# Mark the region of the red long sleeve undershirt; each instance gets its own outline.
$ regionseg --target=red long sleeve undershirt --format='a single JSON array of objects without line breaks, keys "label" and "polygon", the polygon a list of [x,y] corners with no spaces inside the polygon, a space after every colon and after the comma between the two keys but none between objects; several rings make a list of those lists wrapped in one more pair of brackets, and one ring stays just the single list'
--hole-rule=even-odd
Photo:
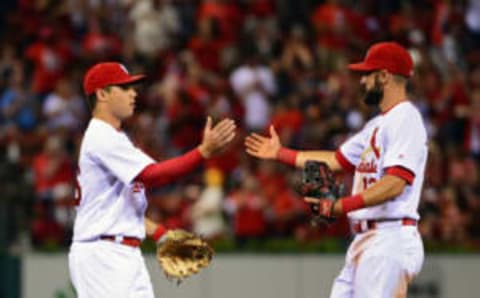
[{"label": "red long sleeve undershirt", "polygon": [[147,187],[154,187],[164,185],[170,183],[176,179],[190,172],[203,161],[203,157],[198,149],[194,149],[181,156],[149,165],[142,170],[135,180],[143,183]]}]

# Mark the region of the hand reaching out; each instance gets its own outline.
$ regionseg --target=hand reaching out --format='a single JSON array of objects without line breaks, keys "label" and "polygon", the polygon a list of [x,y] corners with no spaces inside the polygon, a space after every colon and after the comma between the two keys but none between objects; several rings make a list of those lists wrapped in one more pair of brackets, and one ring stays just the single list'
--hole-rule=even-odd
[{"label": "hand reaching out", "polygon": [[204,158],[208,158],[224,149],[224,147],[234,139],[235,135],[235,128],[236,130],[235,122],[231,119],[226,118],[221,121],[216,125],[212,128],[212,120],[209,115],[204,130],[202,143],[197,147]]},{"label": "hand reaching out", "polygon": [[276,159],[281,146],[280,139],[273,126],[270,126],[270,138],[253,133],[246,137],[245,142],[246,152],[251,155],[261,159]]}]

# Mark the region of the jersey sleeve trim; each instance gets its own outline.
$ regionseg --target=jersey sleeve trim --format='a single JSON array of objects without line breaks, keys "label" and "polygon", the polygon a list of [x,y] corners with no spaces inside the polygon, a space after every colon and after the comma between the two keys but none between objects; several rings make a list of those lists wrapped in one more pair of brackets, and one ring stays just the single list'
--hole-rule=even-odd
[{"label": "jersey sleeve trim", "polygon": [[404,167],[400,166],[391,166],[393,167],[388,167],[385,172],[388,175],[390,175],[398,177],[403,179],[410,185],[414,182],[415,174],[410,170]]},{"label": "jersey sleeve trim", "polygon": [[341,166],[346,172],[353,172],[355,171],[355,167],[343,154],[339,148],[335,153],[335,157],[338,162]]}]

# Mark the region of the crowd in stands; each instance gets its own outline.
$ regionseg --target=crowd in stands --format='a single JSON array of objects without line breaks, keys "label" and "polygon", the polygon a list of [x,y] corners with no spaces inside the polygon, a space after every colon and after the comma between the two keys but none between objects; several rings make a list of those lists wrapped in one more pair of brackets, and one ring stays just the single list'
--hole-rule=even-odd
[{"label": "crowd in stands", "polygon": [[[8,218],[8,244],[14,246],[25,232],[34,247],[67,246],[70,239],[74,213],[76,157],[90,113],[81,88],[83,74],[91,64],[101,61],[121,61],[133,73],[147,73],[148,81],[141,86],[135,114],[124,127],[136,145],[156,159],[161,160],[183,153],[199,144],[206,116],[235,118],[239,129],[238,138],[228,150],[177,183],[149,192],[148,216],[172,228],[179,227],[195,231],[212,240],[230,238],[240,247],[252,239],[286,238],[306,242],[332,237],[345,238],[349,233],[348,221],[344,218],[329,226],[311,227],[309,210],[298,194],[299,171],[278,163],[255,160],[244,152],[243,137],[250,132],[268,133],[270,124],[275,125],[284,146],[297,149],[335,149],[377,112],[363,106],[358,74],[348,72],[347,63],[361,61],[368,46],[377,41],[394,40],[407,47],[415,61],[415,74],[409,85],[409,98],[421,111],[430,136],[429,159],[420,206],[421,220],[419,228],[426,243],[460,246],[480,250],[480,26],[480,0],[416,0],[135,0],[3,0],[0,9],[0,206]],[[339,176],[349,191],[352,176]]]}]

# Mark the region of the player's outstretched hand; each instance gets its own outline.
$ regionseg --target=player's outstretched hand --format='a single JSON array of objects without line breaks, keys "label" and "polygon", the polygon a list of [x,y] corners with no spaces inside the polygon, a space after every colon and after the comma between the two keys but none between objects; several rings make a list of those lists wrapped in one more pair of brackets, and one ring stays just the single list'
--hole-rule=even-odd
[{"label": "player's outstretched hand", "polygon": [[247,153],[258,158],[265,159],[276,159],[281,146],[280,139],[273,126],[270,126],[270,137],[266,137],[255,133],[251,133],[250,135],[245,138],[245,145]]},{"label": "player's outstretched hand", "polygon": [[208,158],[220,152],[229,143],[234,139],[236,126],[234,120],[228,118],[224,119],[218,123],[213,128],[212,119],[209,115],[204,130],[202,143],[198,147],[201,153],[204,158]]}]

